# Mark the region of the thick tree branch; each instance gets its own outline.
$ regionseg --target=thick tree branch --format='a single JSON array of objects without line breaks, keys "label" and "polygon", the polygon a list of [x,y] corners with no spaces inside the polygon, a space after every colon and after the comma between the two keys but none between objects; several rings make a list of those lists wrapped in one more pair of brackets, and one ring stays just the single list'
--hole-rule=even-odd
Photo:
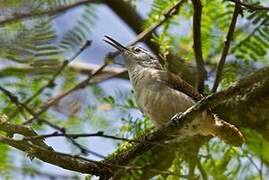
[{"label": "thick tree branch", "polygon": [[227,120],[231,123],[236,125],[238,127],[242,127],[249,128],[255,130],[263,135],[266,140],[269,141],[269,116],[268,118],[269,111],[268,106],[269,108],[269,97],[268,90],[269,84],[260,86],[261,84],[265,84],[268,80],[269,74],[269,69],[268,67],[258,71],[260,73],[254,73],[257,75],[250,79],[250,85],[237,96],[233,99],[227,100],[223,105],[216,107],[215,111],[223,118]]},{"label": "thick tree branch", "polygon": [[207,78],[207,72],[204,66],[204,62],[202,50],[202,42],[201,27],[202,9],[202,5],[200,0],[192,0],[193,7],[194,11],[193,18],[193,45],[196,63],[197,75],[196,90],[197,88],[198,92],[203,93],[204,89],[204,82]]},{"label": "thick tree branch", "polygon": [[[40,145],[31,143],[43,139],[42,135],[38,136],[33,130],[25,126],[13,124],[9,123],[6,116],[2,115],[0,118],[1,126],[0,130],[10,134],[14,133],[23,135],[25,137],[21,140],[16,140],[9,137],[0,136],[0,142],[8,145],[25,152],[28,156],[32,158],[36,157],[45,162],[70,170],[83,173],[92,174],[103,177],[107,177],[111,176],[113,171],[120,169],[126,172],[133,170],[142,170],[144,167],[136,166],[121,166],[109,164],[105,164],[101,162],[94,161],[77,156],[73,156],[73,155],[56,152],[51,148],[43,148],[42,144]],[[171,175],[183,177],[181,174],[177,174],[169,171],[161,171],[157,169],[151,168],[147,170],[150,172],[157,172],[161,174]],[[74,137],[85,137],[90,134],[85,134],[81,136],[77,134],[65,134],[65,136]],[[116,138],[115,137],[104,135],[104,137],[111,138]],[[115,139],[122,140],[128,140],[123,138],[117,138]],[[100,135],[103,133],[97,133],[95,135]],[[49,135],[43,137],[53,137]],[[96,172],[96,168],[100,168]],[[63,135],[62,133],[58,135]]]},{"label": "thick tree branch", "polygon": [[[87,160],[82,158],[69,155],[56,152],[50,147],[43,142],[43,138],[31,140],[31,143],[25,140],[16,140],[9,137],[0,136],[0,142],[7,144],[26,153],[31,157],[35,157],[45,162],[56,165],[63,168],[83,173],[99,175],[103,175],[110,171],[109,167],[99,162]],[[25,138],[29,137],[38,136],[31,128],[25,126],[12,124],[8,121],[7,117],[1,114],[0,119],[0,130],[9,134],[22,134]]]},{"label": "thick tree branch", "polygon": [[235,6],[231,23],[229,27],[228,33],[227,34],[226,39],[224,43],[224,46],[221,57],[218,64],[216,73],[216,77],[213,85],[212,90],[213,93],[216,92],[216,91],[221,80],[222,73],[226,59],[226,58],[228,54],[231,42],[233,39],[233,35],[235,30],[236,24],[238,17],[241,12],[241,8],[238,2],[237,4],[236,2]]},{"label": "thick tree branch", "polygon": [[[269,108],[269,95],[268,93],[269,85],[264,83],[268,82],[269,72],[269,66],[256,72],[249,76],[245,79],[241,81],[242,88],[239,94],[225,101],[214,109],[214,112],[218,114],[221,118],[226,120],[232,124],[236,125],[237,127],[251,129],[256,131],[262,134],[269,143]],[[196,151],[193,151],[193,144],[201,143],[202,144],[208,141],[210,138],[204,138],[200,136],[197,136],[190,139],[189,138],[184,141],[178,144],[172,145],[178,147],[178,149],[173,149],[169,147],[164,148],[156,147],[149,152],[153,155],[152,156],[149,162],[151,167],[163,169],[166,169],[170,167],[172,162],[175,157],[175,152],[178,154],[191,154]],[[138,158],[132,163],[135,164],[139,161],[140,158]],[[148,176],[150,177],[155,176],[154,175]],[[158,160],[154,160],[155,157]],[[162,165],[160,167],[160,161]],[[144,157],[142,154],[142,159]],[[245,140],[248,142],[248,139]],[[146,173],[146,170],[143,172]],[[145,168],[149,166],[147,165]]]},{"label": "thick tree branch", "polygon": [[[18,97],[6,89],[0,86],[0,91],[2,91],[10,100],[13,103],[21,110],[25,110],[34,117],[31,119],[36,119],[39,123],[43,123],[53,128],[54,129],[58,130],[63,133],[65,133],[65,129],[58,126],[42,118],[40,118],[40,115],[36,113],[25,104],[19,101]],[[87,154],[89,153],[101,158],[103,158],[105,157],[84,147],[78,143],[71,137],[66,136],[72,143],[74,145],[80,149],[83,154]],[[43,141],[39,140],[40,141],[39,145],[41,145]],[[34,132],[30,135],[34,136],[35,135]],[[45,144],[43,144],[43,147],[45,147]],[[14,131],[13,134],[15,133]]]},{"label": "thick tree branch", "polygon": [[232,101],[237,97],[243,96],[247,94],[250,96],[262,91],[264,93],[269,91],[269,67],[262,69],[238,82],[237,85],[233,86],[228,89],[209,96],[205,98],[189,109],[180,116],[178,116],[172,120],[169,124],[158,130],[154,132],[144,136],[140,139],[144,143],[139,143],[135,145],[127,151],[122,153],[111,159],[106,160],[105,162],[113,163],[123,165],[129,163],[133,159],[137,157],[150,149],[154,148],[154,143],[166,142],[170,139],[170,135],[176,132],[179,136],[182,139],[186,138],[186,131],[192,131],[190,125],[192,121],[196,117],[202,112],[209,108],[215,107],[223,102]]},{"label": "thick tree branch", "polygon": [[[8,122],[8,118],[6,116],[2,115],[1,114],[0,121],[0,129],[1,131],[5,131],[9,136],[13,136],[14,134],[18,133],[25,136],[36,136],[38,135],[32,128],[24,126],[15,125]],[[50,148],[42,141],[45,139],[41,138],[33,141],[33,143],[47,149]]]},{"label": "thick tree branch", "polygon": [[45,162],[61,167],[65,169],[88,174],[93,174],[99,176],[101,176],[105,174],[110,174],[111,170],[103,164],[99,162],[87,160],[86,159],[60,153],[56,152],[52,150],[45,149],[27,142],[12,139],[4,136],[0,136],[0,142],[4,143],[15,148],[27,153],[32,157],[35,157]]}]

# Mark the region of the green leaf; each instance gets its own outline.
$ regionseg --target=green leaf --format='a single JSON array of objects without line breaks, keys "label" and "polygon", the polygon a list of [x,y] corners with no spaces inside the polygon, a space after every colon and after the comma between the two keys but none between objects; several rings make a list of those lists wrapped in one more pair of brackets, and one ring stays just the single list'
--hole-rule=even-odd
[{"label": "green leaf", "polygon": [[267,162],[269,162],[269,153],[268,155],[269,149],[269,142],[263,138],[263,136],[259,133],[253,130],[247,129],[248,130],[244,130],[244,134],[246,137],[246,142],[248,149],[254,153],[257,156]]}]

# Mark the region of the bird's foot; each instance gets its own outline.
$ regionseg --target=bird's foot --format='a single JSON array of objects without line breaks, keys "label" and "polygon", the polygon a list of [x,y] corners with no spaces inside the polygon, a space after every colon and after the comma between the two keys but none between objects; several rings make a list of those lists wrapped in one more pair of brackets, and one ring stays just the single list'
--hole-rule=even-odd
[{"label": "bird's foot", "polygon": [[183,113],[181,112],[177,113],[171,118],[171,120],[175,125],[178,125],[182,116]]}]

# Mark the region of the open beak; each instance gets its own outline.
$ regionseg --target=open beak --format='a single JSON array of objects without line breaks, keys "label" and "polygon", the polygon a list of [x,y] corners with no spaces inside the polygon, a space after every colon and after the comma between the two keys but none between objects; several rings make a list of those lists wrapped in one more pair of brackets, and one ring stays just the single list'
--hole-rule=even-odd
[{"label": "open beak", "polygon": [[108,36],[103,36],[107,39],[104,39],[104,41],[112,46],[121,52],[123,52],[127,50],[128,51],[130,50],[115,40]]}]

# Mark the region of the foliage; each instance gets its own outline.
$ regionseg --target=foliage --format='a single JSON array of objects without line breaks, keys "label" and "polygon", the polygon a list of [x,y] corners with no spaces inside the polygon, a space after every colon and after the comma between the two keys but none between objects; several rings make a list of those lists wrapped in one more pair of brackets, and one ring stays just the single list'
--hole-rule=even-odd
[{"label": "foliage", "polygon": [[86,5],[83,10],[81,17],[76,23],[77,23],[73,28],[63,35],[62,40],[61,38],[60,44],[59,46],[66,51],[71,50],[76,50],[77,48],[82,46],[85,40],[86,38],[87,40],[87,34],[89,33],[94,22],[94,18],[96,18],[96,16],[94,14],[94,10],[92,6],[93,5]]},{"label": "foliage", "polygon": [[242,60],[247,63],[249,63],[252,61],[259,61],[266,62],[265,59],[267,54],[267,50],[269,46],[268,42],[269,36],[269,27],[268,29],[269,21],[269,15],[265,12],[254,12],[256,13],[247,14],[246,17],[248,20],[248,27],[244,29],[246,32],[244,36],[242,35],[238,37],[239,41],[232,49],[232,52],[238,60]]},{"label": "foliage", "polygon": [[[6,62],[11,64],[28,65],[34,68],[31,72],[8,67],[0,70],[1,85],[16,95],[20,101],[24,102],[48,82],[64,61],[79,51],[82,46],[89,37],[89,34],[95,34],[92,30],[97,18],[96,9],[100,7],[89,4],[77,8],[78,16],[73,20],[71,28],[58,32],[55,26],[63,15],[72,15],[73,10],[59,14],[49,15],[11,22],[0,27],[0,52],[1,66],[5,66]],[[194,143],[176,144],[165,147],[159,147],[141,155],[133,161],[131,165],[141,168],[126,172],[128,179],[140,179],[148,176],[157,179],[168,179],[189,178],[191,163],[195,161],[194,174],[195,179],[260,179],[268,177],[269,158],[268,153],[268,140],[259,133],[249,129],[243,129],[248,141],[242,148],[233,148],[216,139]],[[127,82],[113,80],[98,84],[92,84],[87,88],[76,91],[55,104],[52,109],[42,114],[42,118],[62,128],[66,129],[68,133],[93,133],[101,131],[105,134],[112,134],[120,138],[136,139],[145,134],[155,130],[149,118],[141,115],[135,102],[130,88],[122,88],[121,85]],[[243,16],[239,16],[237,26],[222,76],[221,89],[225,89],[247,74],[260,67],[268,64],[269,34],[269,16],[267,11],[251,11],[243,10]],[[211,86],[217,64],[223,49],[224,43],[234,9],[234,3],[227,0],[202,0],[203,10],[201,29],[202,33],[202,50],[209,76],[206,86]],[[174,65],[169,60],[171,53],[175,56],[175,60],[178,66],[182,65],[178,59],[184,59],[194,66],[194,62],[192,23],[193,10],[191,1],[187,1],[180,9],[176,16],[163,23],[151,40],[160,47],[159,56],[163,58],[167,67]],[[18,0],[0,1],[1,16],[10,17],[18,13],[33,12],[66,6],[78,2],[74,0],[40,0],[36,1]],[[85,77],[77,72],[64,70],[52,85],[48,86],[41,94],[27,105],[32,109],[42,108],[43,103],[73,87]],[[44,164],[40,162],[35,164],[29,163],[26,157],[14,153],[8,146],[0,144],[0,176],[6,177],[18,175],[12,172],[11,164],[20,156],[19,162],[21,173],[26,176],[38,176]],[[91,140],[76,140],[76,141],[105,155],[111,153],[108,159],[114,157],[131,147],[134,143],[110,140]],[[178,0],[153,0],[143,28],[146,28],[164,19],[163,14]],[[33,116],[20,109],[10,101],[8,97],[1,93],[0,97],[1,101],[0,105],[1,111],[11,117],[12,122],[21,123]],[[40,133],[47,133],[55,130],[42,124],[34,123],[33,128]],[[251,0],[241,1],[256,6],[265,1]],[[112,146],[113,151],[103,147],[96,150],[95,143]],[[73,153],[77,153],[80,149],[71,144],[67,149]],[[197,143],[200,149],[194,154],[190,154]],[[139,1],[132,0],[131,4],[135,7]],[[59,144],[70,144],[70,139]]]}]

